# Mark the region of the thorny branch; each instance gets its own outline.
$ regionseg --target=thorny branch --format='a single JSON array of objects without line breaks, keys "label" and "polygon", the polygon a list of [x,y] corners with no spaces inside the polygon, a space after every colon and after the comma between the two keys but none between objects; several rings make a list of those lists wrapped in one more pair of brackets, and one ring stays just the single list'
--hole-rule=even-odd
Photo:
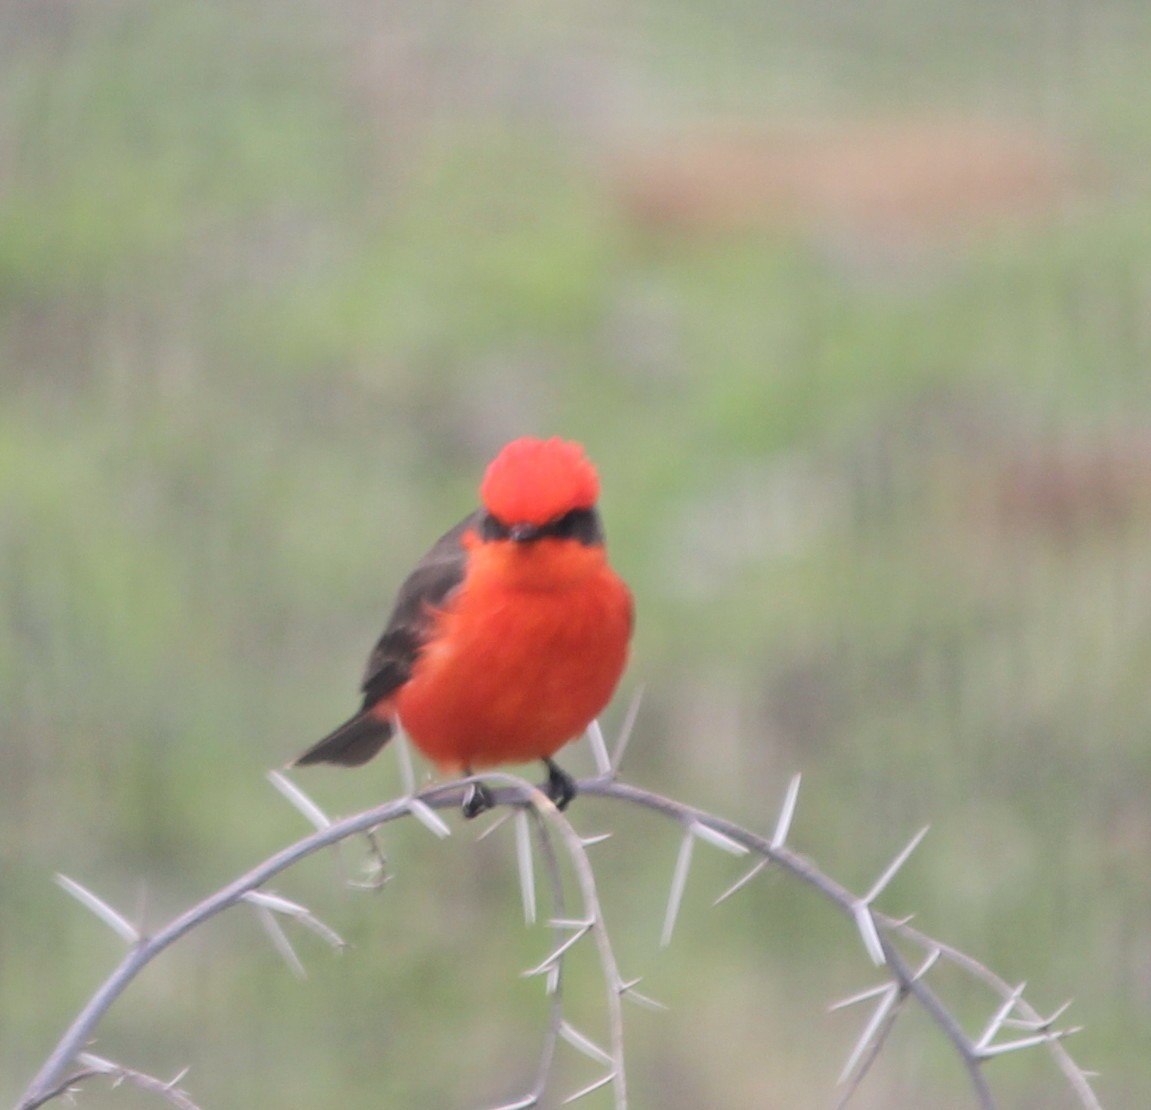
[{"label": "thorny branch", "polygon": [[[771,864],[812,887],[854,921],[866,951],[888,980],[840,1006],[876,1000],[876,1007],[842,1075],[844,1107],[882,1049],[885,1038],[907,1002],[914,1000],[940,1029],[964,1063],[976,1101],[983,1110],[996,1106],[981,1065],[993,1056],[1036,1046],[1046,1047],[1083,1108],[1101,1110],[1087,1073],[1074,1062],[1061,1041],[1075,1029],[1055,1029],[1063,1009],[1045,1018],[1026,1002],[1021,993],[972,957],[872,908],[875,900],[924,835],[919,833],[861,899],[785,845],[797,800],[798,779],[792,782],[771,839],[717,816],[616,779],[627,731],[610,761],[597,729],[592,737],[599,774],[577,784],[580,794],[645,808],[679,825],[683,837],[665,920],[664,943],[670,940],[697,840],[731,853],[758,857],[750,872],[721,897],[731,896]],[[485,775],[496,804],[514,811],[526,919],[536,917],[530,832],[539,848],[548,887],[555,947],[540,965],[525,974],[544,974],[551,999],[549,1023],[535,1080],[525,1095],[497,1110],[526,1110],[539,1105],[548,1086],[557,1044],[563,1039],[606,1068],[603,1076],[567,1099],[572,1101],[610,1085],[617,1110],[627,1110],[621,1001],[625,995],[652,1005],[619,974],[586,848],[596,839],[582,839],[565,815],[531,784],[508,774]],[[116,911],[76,882],[60,877],[61,885],[131,945],[127,955],[81,1010],[27,1088],[15,1110],[34,1110],[96,1074],[152,1089],[176,1106],[194,1107],[174,1081],[166,1083],[83,1051],[103,1016],[143,968],[175,942],[213,916],[241,902],[253,905],[288,964],[299,971],[299,962],[278,920],[281,916],[313,930],[336,947],[343,941],[304,907],[260,888],[280,873],[311,854],[404,816],[414,817],[439,837],[451,832],[436,811],[459,806],[471,779],[437,785],[333,822],[290,780],[274,775],[275,786],[316,826],[316,831],[274,855],[184,912],[152,936],[145,936]],[[562,980],[564,956],[587,936],[594,942],[606,991],[609,1047],[605,1050],[565,1019]],[[977,1039],[969,1036],[925,979],[938,960],[948,961],[997,993],[1004,1001]],[[580,904],[577,916],[568,915],[557,847],[563,851],[576,878]],[[922,950],[922,966],[912,967],[893,942],[897,938]],[[1022,1033],[1013,1040],[996,1039],[1009,1028]],[[372,854],[383,868],[383,857],[373,839]]]},{"label": "thorny branch", "polygon": [[127,1068],[90,1053],[79,1053],[76,1060],[83,1068],[46,1092],[43,1097],[28,1105],[39,1106],[58,1097],[71,1095],[82,1081],[97,1077],[110,1078],[113,1087],[128,1084],[157,1095],[179,1110],[200,1110],[178,1085],[186,1072],[181,1072],[172,1079],[166,1081],[139,1071]]}]

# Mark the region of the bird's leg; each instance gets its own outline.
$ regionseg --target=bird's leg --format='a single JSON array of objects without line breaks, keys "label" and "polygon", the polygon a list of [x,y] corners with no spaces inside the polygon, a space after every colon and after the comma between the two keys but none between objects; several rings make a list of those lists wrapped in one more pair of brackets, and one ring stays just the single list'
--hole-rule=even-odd
[{"label": "bird's leg", "polygon": [[549,758],[545,758],[544,762],[548,771],[548,779],[544,788],[547,795],[553,802],[559,810],[563,811],[576,795],[577,791],[576,785],[572,777]]},{"label": "bird's leg", "polygon": [[[470,820],[495,807],[495,801],[488,787],[482,782],[474,782],[469,784],[465,793],[461,808],[463,817]],[[469,776],[473,774],[471,768],[465,768],[465,774]]]}]

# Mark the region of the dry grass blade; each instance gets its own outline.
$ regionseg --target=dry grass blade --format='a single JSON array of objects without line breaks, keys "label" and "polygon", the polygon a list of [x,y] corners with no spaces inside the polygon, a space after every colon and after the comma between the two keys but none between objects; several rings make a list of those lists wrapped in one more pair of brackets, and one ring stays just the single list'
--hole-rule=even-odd
[{"label": "dry grass blade", "polygon": [[140,1071],[125,1067],[91,1053],[85,1052],[77,1055],[77,1062],[87,1069],[87,1073],[74,1078],[74,1082],[95,1075],[110,1077],[115,1087],[126,1083],[159,1096],[179,1110],[199,1110],[199,1108],[178,1085],[190,1070],[186,1067],[170,1080],[165,1081]]}]

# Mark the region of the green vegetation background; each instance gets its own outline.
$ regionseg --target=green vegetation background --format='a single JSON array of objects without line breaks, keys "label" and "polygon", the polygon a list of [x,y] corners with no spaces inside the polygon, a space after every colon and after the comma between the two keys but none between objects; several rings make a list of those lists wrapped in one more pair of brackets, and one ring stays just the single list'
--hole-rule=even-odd
[{"label": "green vegetation background", "polygon": [[[633,666],[606,730],[641,684],[646,694],[626,777],[766,830],[792,773],[805,773],[794,844],[860,890],[920,825],[933,829],[884,905],[988,963],[1048,1008],[1073,995],[1074,1049],[1111,1107],[1142,1106],[1151,1083],[1151,177],[1151,21],[1145,3],[674,3],[318,3],[24,0],[0,11],[0,1102],[10,1103],[120,952],[118,941],[51,882],[64,871],[144,922],[159,922],[307,830],[264,779],[352,707],[359,668],[406,566],[472,503],[478,472],[496,445],[521,432],[583,439],[600,468],[613,558],[635,587],[640,615]],[[355,944],[338,958],[304,936],[305,982],[289,975],[251,916],[232,912],[169,952],[118,1004],[100,1029],[97,1052],[162,1075],[190,1064],[187,1084],[204,1107],[483,1107],[511,1094],[532,1072],[545,1012],[539,982],[518,979],[549,941],[521,923],[510,832],[476,845],[467,827],[441,845],[417,827],[385,835],[394,878],[378,895],[345,890],[330,857],[299,867],[276,888],[305,901]],[[823,1107],[864,1015],[825,1007],[874,980],[857,940],[824,904],[776,878],[710,909],[740,864],[702,851],[673,945],[657,949],[676,840],[672,830],[589,801],[572,810],[580,829],[618,833],[601,852],[601,883],[624,968],[671,1010],[628,1012],[636,1107]],[[976,236],[915,247],[824,227],[665,228],[636,218],[612,173],[637,136],[666,136],[702,119],[850,121],[906,115],[928,120],[971,116],[1019,123],[1089,162],[1089,188],[1046,220],[1001,221]],[[913,1019],[896,1035],[856,1105],[891,1108],[969,1106],[960,1069],[934,1031]],[[331,812],[346,813],[399,792],[393,758],[354,774],[314,771],[299,779]],[[990,1068],[1006,1108],[1068,1105],[1052,1066],[1040,1053]],[[576,961],[572,1018],[602,1036],[593,966]],[[90,1083],[80,1106],[154,1105]],[[972,1028],[992,1009],[989,998],[959,991],[954,1004]],[[557,1091],[591,1081],[591,1064],[564,1054]]]}]

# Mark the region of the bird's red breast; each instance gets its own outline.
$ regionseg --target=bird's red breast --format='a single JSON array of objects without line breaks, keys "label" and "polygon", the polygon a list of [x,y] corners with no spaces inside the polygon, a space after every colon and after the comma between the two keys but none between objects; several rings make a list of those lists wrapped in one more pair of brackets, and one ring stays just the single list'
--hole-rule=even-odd
[{"label": "bird's red breast", "polygon": [[462,537],[468,555],[465,579],[449,603],[435,615],[435,628],[413,670],[412,678],[397,693],[394,707],[406,732],[420,749],[446,771],[547,758],[582,731],[607,704],[625,667],[632,622],[632,599],[627,587],[608,565],[602,544],[587,546],[575,540],[544,538],[528,544],[481,541],[472,531]]}]

